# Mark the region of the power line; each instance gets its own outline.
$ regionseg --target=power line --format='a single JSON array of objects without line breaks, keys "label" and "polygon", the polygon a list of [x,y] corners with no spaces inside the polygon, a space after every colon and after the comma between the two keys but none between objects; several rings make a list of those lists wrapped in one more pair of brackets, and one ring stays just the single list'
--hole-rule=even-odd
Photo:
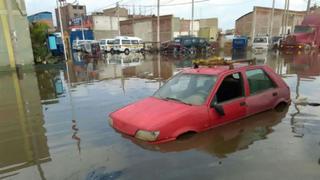
[{"label": "power line", "polygon": [[[181,2],[183,3],[168,4],[161,4],[160,7],[176,6],[178,6],[192,4],[192,2]],[[194,1],[194,3],[198,3],[207,2],[211,0],[197,0],[199,1]],[[157,7],[157,5],[140,5],[143,7]],[[121,5],[127,7],[131,7],[134,5]]]}]

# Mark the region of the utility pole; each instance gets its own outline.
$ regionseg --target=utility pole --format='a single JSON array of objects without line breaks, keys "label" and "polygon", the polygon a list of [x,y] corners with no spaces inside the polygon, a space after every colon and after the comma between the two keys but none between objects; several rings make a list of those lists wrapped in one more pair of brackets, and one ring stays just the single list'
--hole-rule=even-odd
[{"label": "utility pole", "polygon": [[311,12],[310,11],[311,0],[308,0],[307,9],[307,14]]},{"label": "utility pole", "polygon": [[135,16],[135,4],[133,4],[133,9],[132,22],[132,26],[133,36],[135,36],[134,25],[135,27],[135,18],[134,20]]},{"label": "utility pole", "polygon": [[289,14],[290,14],[289,10],[290,0],[287,0],[287,6],[286,13],[286,17],[285,26],[286,26],[285,30],[285,34],[289,33],[288,32],[287,26],[288,28],[289,25],[289,21],[288,23],[289,19]]},{"label": "utility pole", "polygon": [[83,15],[81,15],[81,23],[82,35],[82,39],[85,40],[84,27],[83,19]]},{"label": "utility pole", "polygon": [[157,47],[159,51],[160,49],[160,0],[157,0]]},{"label": "utility pole", "polygon": [[192,0],[192,12],[191,25],[191,35],[193,35],[194,31],[194,0]]},{"label": "utility pole", "polygon": [[120,22],[119,11],[119,2],[116,3],[117,9],[117,13],[118,27],[118,35],[121,36],[120,26]]},{"label": "utility pole", "polygon": [[[59,20],[61,35],[63,46],[64,53],[64,57],[66,62],[68,61],[66,47],[64,35],[64,31],[62,21],[61,12],[60,7],[61,9],[60,5],[62,4],[59,4],[58,0],[56,0],[58,10]],[[68,65],[65,66],[68,68]]]},{"label": "utility pole", "polygon": [[283,12],[282,21],[281,36],[284,37],[285,29],[286,29],[285,25],[286,15],[287,4],[287,0],[285,0],[285,4]]},{"label": "utility pole", "polygon": [[15,56],[16,48],[16,42],[14,37],[15,35],[14,25],[12,11],[11,0],[6,0],[7,8],[5,8],[5,4],[4,0],[0,0],[0,5],[1,9],[7,9],[6,13],[7,11],[8,20],[5,16],[7,15],[0,15],[1,17],[2,24],[1,24],[3,28],[4,38],[6,42],[9,59],[11,69],[16,67],[16,60]]},{"label": "utility pole", "polygon": [[272,37],[273,36],[273,32],[274,18],[275,3],[275,0],[273,0],[272,6],[271,21],[269,33],[269,36]]}]

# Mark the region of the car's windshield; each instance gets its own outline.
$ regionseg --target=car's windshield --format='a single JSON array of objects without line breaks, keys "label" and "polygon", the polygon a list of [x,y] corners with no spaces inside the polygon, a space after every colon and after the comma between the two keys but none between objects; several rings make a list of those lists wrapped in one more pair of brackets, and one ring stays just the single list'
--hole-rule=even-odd
[{"label": "car's windshield", "polygon": [[180,73],[174,77],[161,87],[154,95],[154,97],[167,100],[174,100],[194,105],[200,105],[204,103],[212,89],[212,88],[216,81],[216,77],[212,75],[192,74]]},{"label": "car's windshield", "polygon": [[254,43],[267,43],[267,38],[263,37],[258,37],[260,38],[255,38],[254,41]]},{"label": "car's windshield", "polygon": [[294,34],[295,33],[312,33],[314,30],[314,28],[307,26],[295,26]]}]

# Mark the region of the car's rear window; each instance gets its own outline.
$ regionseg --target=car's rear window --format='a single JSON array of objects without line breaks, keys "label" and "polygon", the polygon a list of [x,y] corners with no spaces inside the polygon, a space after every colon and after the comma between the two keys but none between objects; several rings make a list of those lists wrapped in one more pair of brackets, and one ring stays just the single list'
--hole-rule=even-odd
[{"label": "car's rear window", "polygon": [[251,94],[255,94],[271,88],[274,88],[275,86],[275,84],[262,69],[256,69],[254,70],[250,70],[246,71],[246,75],[249,83],[250,93]]}]

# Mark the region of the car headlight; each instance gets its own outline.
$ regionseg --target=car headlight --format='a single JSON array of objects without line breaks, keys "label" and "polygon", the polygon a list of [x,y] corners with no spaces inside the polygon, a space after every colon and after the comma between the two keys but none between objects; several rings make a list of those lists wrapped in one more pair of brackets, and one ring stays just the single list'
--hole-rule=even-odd
[{"label": "car headlight", "polygon": [[161,133],[158,131],[152,131],[138,130],[136,134],[135,133],[135,138],[145,141],[155,141],[159,135]]},{"label": "car headlight", "polygon": [[113,127],[113,119],[109,117],[109,120],[108,120],[111,127]]}]

